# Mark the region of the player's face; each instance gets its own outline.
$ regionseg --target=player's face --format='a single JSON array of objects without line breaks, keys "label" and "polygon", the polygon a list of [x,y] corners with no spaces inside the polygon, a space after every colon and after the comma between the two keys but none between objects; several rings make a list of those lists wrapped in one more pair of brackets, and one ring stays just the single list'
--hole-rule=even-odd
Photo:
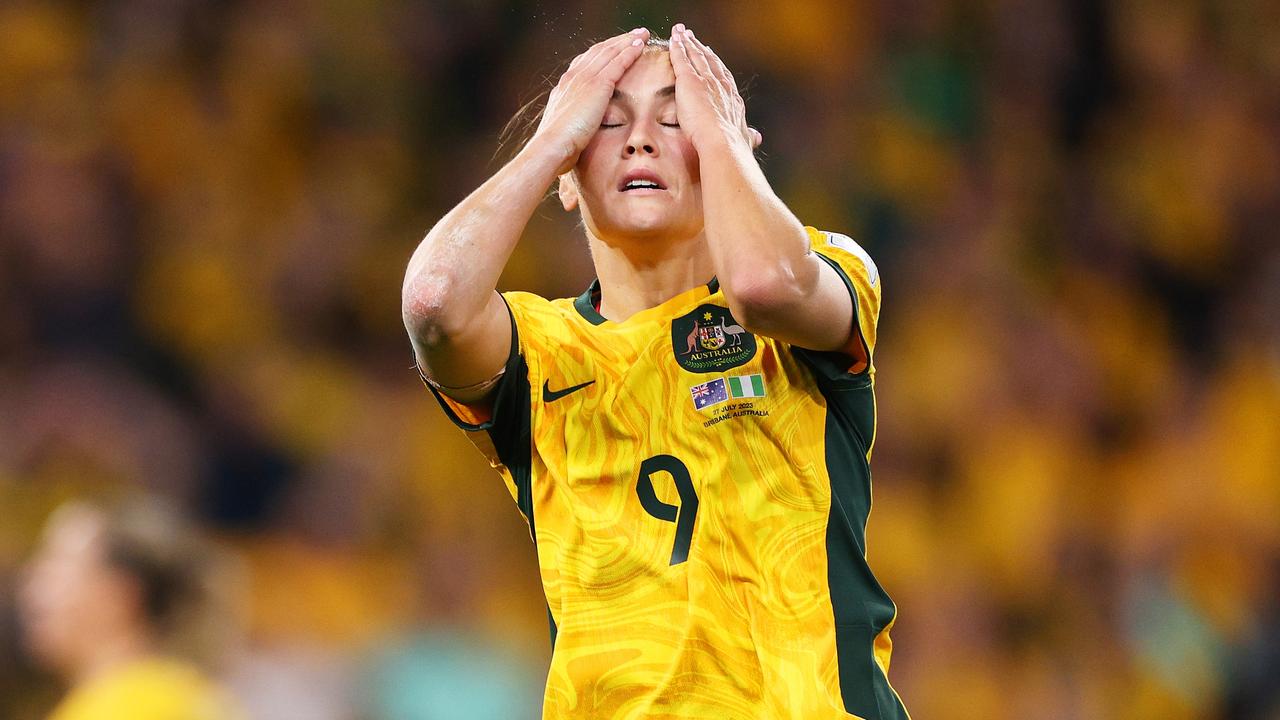
[{"label": "player's face", "polygon": [[54,514],[39,550],[29,565],[19,599],[19,605],[26,644],[33,656],[47,666],[62,672],[73,672],[101,636],[101,631],[114,625],[128,591],[128,580],[106,562],[103,550],[101,518],[87,510],[69,508]]},{"label": "player's face", "polygon": [[668,52],[652,49],[643,54],[621,79],[600,128],[580,156],[575,170],[576,192],[584,221],[595,236],[608,242],[628,238],[660,237],[683,240],[702,232],[703,217],[697,153],[679,125],[674,90],[675,77]]}]

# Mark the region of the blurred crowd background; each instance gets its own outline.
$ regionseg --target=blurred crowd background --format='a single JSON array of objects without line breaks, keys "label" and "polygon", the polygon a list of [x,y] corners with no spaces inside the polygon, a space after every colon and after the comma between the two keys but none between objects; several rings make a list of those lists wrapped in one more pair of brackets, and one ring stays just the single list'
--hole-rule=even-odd
[{"label": "blurred crowd background", "polygon": [[[500,481],[418,384],[398,311],[403,266],[424,231],[514,151],[497,145],[504,122],[592,40],[643,24],[664,36],[682,20],[719,51],[746,90],[749,120],[765,134],[762,161],[776,190],[805,223],[855,236],[877,259],[885,283],[878,352],[879,431],[873,462],[876,504],[869,527],[871,564],[899,606],[891,680],[917,719],[1280,719],[1280,4],[1263,0],[834,0],[672,1],[114,0],[0,4],[0,718],[42,719],[64,689],[23,651],[14,596],[49,513],[65,501],[147,491],[179,503],[244,560],[246,628],[224,681],[255,720],[536,718],[549,650],[546,613],[527,530]],[[533,221],[501,284],[550,296],[577,295],[592,276],[577,222],[550,201]]]}]

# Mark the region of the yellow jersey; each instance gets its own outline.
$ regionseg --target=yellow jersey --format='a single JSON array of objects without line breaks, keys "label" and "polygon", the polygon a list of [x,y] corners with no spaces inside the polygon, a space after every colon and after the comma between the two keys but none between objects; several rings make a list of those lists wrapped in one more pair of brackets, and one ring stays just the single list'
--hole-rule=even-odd
[{"label": "yellow jersey", "polygon": [[244,716],[219,689],[193,666],[177,660],[152,658],[123,664],[73,689],[54,711],[48,720],[237,720]]},{"label": "yellow jersey", "polygon": [[[542,710],[546,718],[694,718],[739,719],[907,718],[905,708],[887,680],[895,606],[873,576],[865,558],[865,525],[871,505],[869,461],[875,436],[874,366],[852,370],[850,353],[809,351],[747,331],[735,321],[715,280],[616,323],[598,313],[598,281],[579,298],[550,300],[522,292],[503,293],[512,318],[512,351],[490,407],[468,409],[433,390],[451,419],[466,430],[502,476],[531,529],[551,621],[553,650]],[[844,278],[856,311],[856,341],[871,360],[881,297],[877,269],[869,256],[847,236],[806,228],[812,249]]]}]

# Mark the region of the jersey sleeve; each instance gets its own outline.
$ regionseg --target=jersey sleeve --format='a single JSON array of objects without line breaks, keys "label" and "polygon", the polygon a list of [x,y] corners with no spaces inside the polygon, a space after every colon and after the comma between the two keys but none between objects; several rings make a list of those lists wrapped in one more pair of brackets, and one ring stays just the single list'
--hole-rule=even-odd
[{"label": "jersey sleeve", "polygon": [[511,321],[511,345],[503,373],[487,403],[463,404],[446,396],[424,379],[424,383],[436,398],[448,418],[467,433],[469,438],[501,474],[518,506],[533,531],[531,482],[532,466],[532,395],[530,380],[530,366],[538,367],[549,343],[545,326],[551,303],[531,293],[510,292],[502,293]]},{"label": "jersey sleeve", "polygon": [[464,403],[449,397],[427,380],[418,369],[424,384],[437,400],[449,420],[468,433],[495,467],[507,464],[506,460],[520,439],[522,418],[529,413],[528,369],[525,357],[520,351],[519,329],[515,313],[507,300],[508,313],[511,320],[511,345],[503,371],[487,400],[474,403]]},{"label": "jersey sleeve", "polygon": [[[839,275],[850,295],[853,307],[852,332],[848,347],[840,351],[822,352],[797,349],[798,353],[824,378],[832,380],[846,380],[856,378],[869,378],[874,372],[874,352],[881,297],[881,289],[878,269],[869,254],[849,236],[806,227],[811,249]],[[858,367],[860,354],[866,358],[865,367]]]}]

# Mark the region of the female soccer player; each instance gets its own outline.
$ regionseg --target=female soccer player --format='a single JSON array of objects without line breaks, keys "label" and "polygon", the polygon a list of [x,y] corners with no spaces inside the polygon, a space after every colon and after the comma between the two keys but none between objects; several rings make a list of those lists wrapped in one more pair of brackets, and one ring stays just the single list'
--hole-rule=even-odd
[{"label": "female soccer player", "polygon": [[215,553],[173,514],[151,503],[126,503],[108,509],[79,501],[64,506],[52,515],[41,547],[29,567],[20,605],[27,644],[36,659],[69,681],[72,687],[49,720],[233,720],[244,716],[198,666],[197,660],[206,660],[235,633],[220,598],[225,592]]},{"label": "female soccer player", "polygon": [[[553,653],[543,706],[547,718],[905,718],[906,712],[887,680],[895,608],[865,563],[864,529],[871,502],[868,465],[875,429],[872,359],[880,294],[876,267],[850,238],[803,226],[772,191],[752,152],[763,138],[745,122],[744,104],[724,63],[681,24],[666,43],[639,29],[598,43],[573,60],[550,94],[538,129],[514,159],[439,221],[412,255],[403,289],[403,314],[424,379],[453,421],[468,431],[506,481],[535,541],[552,627]],[[498,277],[546,189],[555,181],[565,210],[580,212],[598,278],[578,299],[547,300],[525,292],[495,292]]]}]

